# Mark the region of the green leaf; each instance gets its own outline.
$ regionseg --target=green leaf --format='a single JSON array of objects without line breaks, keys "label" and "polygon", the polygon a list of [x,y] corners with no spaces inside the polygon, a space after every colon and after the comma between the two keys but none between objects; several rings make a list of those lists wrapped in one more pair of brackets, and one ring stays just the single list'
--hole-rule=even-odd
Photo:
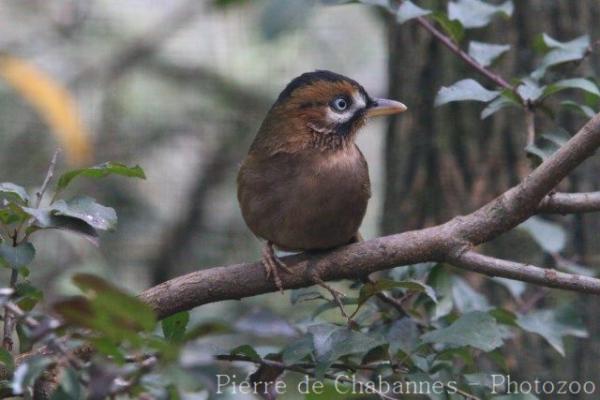
[{"label": "green leaf", "polygon": [[452,280],[453,281],[452,290],[454,304],[458,310],[462,313],[473,311],[488,311],[491,307],[486,297],[476,291],[462,278],[454,276]]},{"label": "green leaf", "polygon": [[3,348],[0,348],[0,364],[2,364],[5,369],[9,371],[11,375],[15,368],[15,366],[13,357],[10,352]]},{"label": "green leaf", "polygon": [[501,92],[495,91],[487,90],[476,81],[472,79],[466,79],[457,82],[449,87],[442,87],[437,94],[435,101],[435,106],[439,106],[454,101],[469,101],[467,100],[475,101],[488,102],[497,97]]},{"label": "green leaf", "polygon": [[164,337],[168,340],[172,342],[182,342],[185,336],[186,327],[189,322],[189,312],[185,311],[182,311],[171,316],[163,320],[161,324]]},{"label": "green leaf", "polygon": [[33,245],[29,242],[25,242],[18,245],[19,246],[14,247],[6,243],[0,244],[0,262],[4,262],[8,266],[11,268],[17,269],[28,265],[32,262],[35,256],[35,249]]},{"label": "green leaf", "polygon": [[574,78],[572,79],[567,79],[563,80],[550,84],[544,89],[543,93],[544,97],[546,97],[558,92],[568,89],[578,89],[586,92],[596,96],[600,96],[600,91],[597,85],[592,81],[587,79],[581,78]]},{"label": "green leaf", "polygon": [[[77,400],[82,398],[82,391],[79,379],[78,373],[74,369],[69,367],[62,370],[61,378],[62,377],[59,388],[63,395],[61,399]],[[56,400],[56,394],[53,394],[52,400]]]},{"label": "green leaf", "polygon": [[577,61],[583,58],[586,54],[590,45],[590,39],[588,35],[581,36],[569,42],[560,42],[552,38],[544,33],[542,37],[542,41],[546,48],[551,49],[543,58],[540,65],[531,75],[537,79],[541,78],[549,67],[567,62]]},{"label": "green leaf", "polygon": [[575,111],[589,118],[591,118],[595,116],[596,112],[590,107],[589,106],[580,104],[573,101],[568,100],[560,103],[561,107],[562,107],[569,110]]},{"label": "green leaf", "polygon": [[562,251],[566,244],[567,237],[564,228],[558,224],[543,219],[539,217],[531,217],[517,227],[524,230],[531,235],[531,236],[540,247],[547,252],[552,253],[556,253]]},{"label": "green leaf", "polygon": [[41,229],[55,229],[64,230],[81,235],[96,245],[98,245],[98,232],[86,222],[78,218],[54,215],[54,210],[51,208],[37,209],[24,207],[22,210],[35,219],[34,227]]},{"label": "green leaf", "polygon": [[485,312],[475,311],[463,315],[448,327],[435,330],[425,334],[420,338],[427,343],[442,343],[455,347],[470,346],[488,352],[503,345],[503,340],[511,336],[509,330],[504,326],[497,323],[495,318]]},{"label": "green leaf", "polygon": [[479,0],[456,0],[448,3],[448,13],[449,19],[460,21],[465,28],[477,28],[485,26],[489,24],[494,16],[498,14],[503,14],[507,16],[511,16],[514,10],[514,5],[510,0],[498,5],[492,5]]},{"label": "green leaf", "polygon": [[526,101],[534,102],[542,96],[546,87],[540,87],[534,80],[525,78],[522,81],[517,88],[517,92],[522,99]]},{"label": "green leaf", "polygon": [[137,333],[141,331],[148,332],[153,331],[156,324],[156,317],[154,312],[151,308],[136,297],[125,292],[115,286],[96,276],[88,274],[77,274],[73,277],[73,281],[88,297],[75,297],[56,303],[54,309],[67,323],[87,328],[104,335],[115,343],[125,340],[136,346],[141,345],[141,336]]},{"label": "green leaf", "polygon": [[514,106],[520,106],[519,104],[508,98],[503,95],[501,95],[489,103],[482,111],[480,115],[480,119],[485,119],[500,110],[507,107]]},{"label": "green leaf", "polygon": [[399,288],[414,292],[421,292],[426,294],[435,302],[437,302],[435,291],[429,286],[418,281],[413,280],[397,281],[386,279],[382,279],[377,281],[365,283],[361,288],[359,295],[358,304],[359,307],[365,303],[369,298],[383,291]]},{"label": "green leaf", "polygon": [[502,54],[510,49],[510,45],[503,45],[484,43],[475,41],[471,41],[469,44],[468,54],[472,57],[480,64],[485,67],[489,66]]},{"label": "green leaf", "polygon": [[571,136],[569,132],[565,129],[560,127],[555,128],[555,129],[544,132],[541,137],[552,142],[557,146],[560,147],[565,144],[570,140]]},{"label": "green leaf", "polygon": [[386,338],[389,342],[391,353],[395,354],[400,350],[407,354],[411,353],[418,347],[419,329],[416,323],[413,319],[406,317],[394,321],[389,328],[386,334]]},{"label": "green leaf", "polygon": [[297,363],[301,361],[308,356],[314,351],[313,338],[311,334],[307,334],[301,338],[289,344],[283,349],[282,354],[282,361],[287,365],[291,365]]},{"label": "green leaf", "polygon": [[434,12],[432,15],[434,19],[442,28],[456,43],[460,43],[463,39],[465,34],[463,26],[460,21],[456,20],[450,20],[446,14],[442,12]]},{"label": "green leaf", "polygon": [[309,327],[308,330],[312,335],[316,359],[316,367],[315,371],[317,379],[322,379],[324,374],[329,366],[338,359],[343,356],[353,354],[365,354],[370,350],[385,343],[384,338],[378,335],[373,336],[351,330],[345,327],[340,327],[330,324],[320,324]]},{"label": "green leaf", "polygon": [[432,11],[425,9],[419,7],[409,0],[404,0],[400,6],[397,11],[396,16],[397,21],[401,24],[409,20],[422,16],[430,14]]},{"label": "green leaf", "polygon": [[63,216],[79,219],[83,221],[93,228],[101,230],[111,230],[115,228],[117,221],[117,216],[114,209],[100,205],[92,198],[85,196],[78,196],[66,202],[61,200],[54,203],[50,208],[52,215]]},{"label": "green leaf", "polygon": [[563,337],[568,336],[573,336],[582,338],[588,336],[587,332],[580,324],[567,321],[566,322],[556,310],[539,310],[526,315],[522,315],[517,318],[517,324],[523,329],[529,332],[538,334],[544,338],[557,352],[564,356],[565,355],[564,348]]},{"label": "green leaf", "polygon": [[529,145],[524,149],[527,153],[536,157],[541,161],[545,161],[556,151],[560,148],[553,140],[549,140],[544,137],[540,137],[536,139],[534,144]]},{"label": "green leaf", "polygon": [[11,195],[15,196],[23,202],[26,203],[30,200],[30,198],[26,190],[22,187],[10,182],[2,182],[0,185],[0,193]]},{"label": "green leaf", "polygon": [[260,356],[252,346],[248,345],[242,345],[235,348],[230,351],[230,355],[235,356],[243,356],[247,357],[253,361],[257,362],[261,360]]},{"label": "green leaf", "polygon": [[15,294],[18,299],[17,303],[22,310],[28,311],[32,310],[39,301],[43,299],[43,291],[34,286],[28,281],[23,281],[18,283],[15,287]]},{"label": "green leaf", "polygon": [[144,179],[146,178],[143,170],[140,166],[129,167],[123,164],[110,162],[107,162],[91,167],[73,170],[65,173],[59,178],[57,185],[57,191],[60,191],[66,188],[72,181],[74,179],[79,176],[83,176],[93,178],[102,178],[111,175],[117,175]]}]

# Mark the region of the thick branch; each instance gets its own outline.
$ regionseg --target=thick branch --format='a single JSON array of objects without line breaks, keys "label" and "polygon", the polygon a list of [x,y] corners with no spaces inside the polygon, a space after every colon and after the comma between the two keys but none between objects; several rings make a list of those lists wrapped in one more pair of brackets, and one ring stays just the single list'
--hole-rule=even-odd
[{"label": "thick branch", "polygon": [[596,212],[600,211],[600,192],[592,192],[588,193],[555,193],[549,195],[543,199],[539,206],[539,212],[542,213],[569,214],[577,213]]},{"label": "thick branch", "polygon": [[[314,283],[309,271],[315,267],[324,281],[343,279],[361,279],[374,272],[396,266],[428,261],[449,261],[460,267],[491,275],[523,280],[546,286],[599,294],[600,280],[545,270],[506,261],[497,260],[470,252],[472,247],[490,240],[511,229],[538,212],[538,206],[547,195],[557,184],[585,159],[593,154],[600,145],[600,113],[587,123],[578,133],[519,184],[491,202],[469,215],[455,218],[439,226],[382,237],[336,249],[326,253],[301,254],[284,258],[284,262],[293,268],[295,274],[282,274],[283,286],[288,289],[310,286]],[[154,308],[161,318],[207,303],[247,297],[278,290],[266,277],[261,263],[249,263],[201,270],[163,283],[143,292],[140,297]]]}]

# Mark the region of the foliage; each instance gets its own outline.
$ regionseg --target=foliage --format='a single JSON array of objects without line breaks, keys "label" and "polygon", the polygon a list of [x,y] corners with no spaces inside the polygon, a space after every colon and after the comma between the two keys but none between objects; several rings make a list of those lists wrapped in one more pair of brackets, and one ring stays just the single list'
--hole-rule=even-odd
[{"label": "foliage", "polygon": [[[239,364],[253,366],[248,380],[265,389],[267,398],[277,380],[289,381],[295,374],[314,383],[323,382],[320,391],[314,385],[305,394],[305,399],[353,398],[341,395],[336,385],[358,387],[367,394],[385,397],[388,390],[371,382],[441,384],[439,393],[424,392],[430,399],[453,398],[500,399],[535,398],[535,396],[497,396],[485,375],[508,371],[509,354],[503,349],[506,343],[520,337],[541,337],[561,356],[568,350],[565,338],[587,336],[573,309],[546,304],[542,310],[525,304],[522,296],[534,290],[524,283],[499,278],[490,282],[505,294],[506,302],[498,306],[470,280],[453,272],[447,265],[432,263],[398,267],[376,280],[354,283],[343,304],[351,312],[348,320],[337,315],[337,303],[315,289],[299,289],[291,292],[291,304],[309,309],[305,320],[293,321],[262,309],[240,317],[236,324],[195,319],[187,310],[158,321],[152,310],[138,298],[113,283],[89,274],[73,275],[73,282],[81,294],[52,303],[53,317],[44,312],[51,306],[43,303],[44,291],[30,283],[29,275],[37,273],[34,263],[36,251],[30,237],[55,228],[83,236],[98,245],[101,232],[116,229],[117,213],[87,195],[60,198],[77,178],[103,178],[109,175],[144,178],[143,169],[110,162],[61,174],[52,190],[44,184],[37,194],[11,182],[0,183],[0,264],[12,275],[10,287],[0,292],[0,304],[23,313],[15,322],[21,354],[44,345],[53,352],[32,353],[16,362],[15,352],[0,348],[0,363],[6,372],[4,385],[16,394],[31,394],[36,383],[44,382],[44,373],[58,369],[54,399],[101,398],[119,396],[178,399],[186,392],[215,395],[215,375],[223,370],[245,377],[249,371]],[[542,162],[570,138],[555,117],[560,113],[594,114],[598,108],[600,91],[594,78],[578,76],[570,67],[586,57],[591,40],[586,36],[562,42],[542,33],[538,42],[539,64],[528,76],[512,77],[507,85],[493,85],[474,78],[458,79],[439,90],[434,106],[463,101],[483,102],[481,119],[499,115],[510,107],[548,119],[553,128],[539,133],[533,125],[534,140],[523,150],[537,162]],[[330,1],[326,4],[360,3],[390,12],[398,23],[412,23],[423,17],[439,28],[454,45],[466,47],[472,62],[486,71],[512,49],[507,44],[467,41],[471,29],[486,27],[496,19],[511,17],[515,6],[511,0],[493,4],[479,0],[450,0],[445,9],[427,9],[423,4],[406,0],[400,3],[383,0]],[[265,4],[263,34],[272,40],[305,22],[317,1],[270,1]],[[564,268],[593,273],[584,266],[559,258],[567,242],[562,225],[534,216],[519,227],[549,256],[561,261]],[[214,6],[230,7],[241,1],[213,1]],[[231,384],[227,388],[233,398]]]}]

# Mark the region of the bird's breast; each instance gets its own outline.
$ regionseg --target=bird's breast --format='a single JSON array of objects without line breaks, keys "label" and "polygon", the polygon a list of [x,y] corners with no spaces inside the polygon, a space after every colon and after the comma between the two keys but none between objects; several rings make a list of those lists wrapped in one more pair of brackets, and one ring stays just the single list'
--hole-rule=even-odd
[{"label": "bird's breast", "polygon": [[250,155],[243,164],[238,177],[238,196],[245,221],[251,230],[258,236],[271,241],[281,248],[291,250],[312,250],[332,248],[348,243],[357,232],[365,213],[368,200],[370,196],[370,183],[366,161],[356,146],[331,153],[314,151],[297,154],[281,153],[266,159],[259,159]]}]

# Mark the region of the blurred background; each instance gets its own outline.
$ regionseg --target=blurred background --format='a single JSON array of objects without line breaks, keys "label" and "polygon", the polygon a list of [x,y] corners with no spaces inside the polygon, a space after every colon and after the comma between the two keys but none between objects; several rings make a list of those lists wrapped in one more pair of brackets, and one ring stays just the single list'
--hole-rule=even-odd
[{"label": "blurred background", "polygon": [[[0,181],[13,181],[34,190],[42,181],[55,148],[63,148],[58,170],[108,161],[142,165],[148,178],[144,182],[112,178],[99,182],[80,181],[69,191],[87,193],[118,211],[119,229],[104,235],[98,248],[73,235],[42,234],[35,238],[37,251],[35,280],[48,288],[47,297],[69,294],[68,278],[75,272],[88,271],[110,278],[133,292],[196,269],[259,259],[261,243],[246,229],[237,206],[235,180],[238,167],[268,108],[288,81],[303,72],[327,68],[358,80],[372,96],[387,96],[407,103],[410,112],[389,121],[371,121],[357,140],[369,163],[374,194],[361,232],[367,238],[431,225],[471,211],[516,183],[531,169],[530,161],[524,156],[525,130],[521,111],[507,109],[481,122],[479,105],[456,103],[437,109],[432,104],[439,88],[466,77],[479,78],[416,24],[397,25],[385,12],[365,5],[323,6],[312,0],[203,1],[193,0],[89,0],[0,1],[0,54],[31,63],[69,91],[82,126],[65,137],[11,82],[0,79]],[[532,70],[539,57],[532,45],[542,31],[565,42],[588,32],[594,42],[600,32],[600,3],[595,0],[532,0],[516,3],[512,19],[498,19],[487,29],[469,31],[469,39],[511,44],[512,49],[494,68],[506,77],[519,77]],[[540,349],[548,345],[531,336],[511,342],[514,372],[574,379],[597,378],[600,353],[600,322],[597,317],[600,302],[597,298],[562,294],[529,287],[524,289],[540,297],[540,303],[575,302],[591,337],[570,343],[566,358]],[[285,336],[286,326],[277,314],[298,321],[310,314],[310,305],[292,305],[278,293],[202,307],[192,315],[196,320],[222,318],[239,322],[258,338],[275,330]],[[554,218],[566,233],[565,257],[592,273],[600,266],[600,219],[596,214]],[[551,266],[558,262],[525,233],[518,230],[486,246],[489,254]],[[572,191],[599,190],[599,157],[584,164],[561,189]],[[473,286],[501,305],[507,295],[481,277],[463,274]],[[600,59],[597,52],[575,67],[582,75],[595,76],[600,70]],[[565,114],[560,124],[573,134],[586,119]],[[263,328],[247,327],[262,315]],[[439,6],[446,2],[424,1]]]}]

